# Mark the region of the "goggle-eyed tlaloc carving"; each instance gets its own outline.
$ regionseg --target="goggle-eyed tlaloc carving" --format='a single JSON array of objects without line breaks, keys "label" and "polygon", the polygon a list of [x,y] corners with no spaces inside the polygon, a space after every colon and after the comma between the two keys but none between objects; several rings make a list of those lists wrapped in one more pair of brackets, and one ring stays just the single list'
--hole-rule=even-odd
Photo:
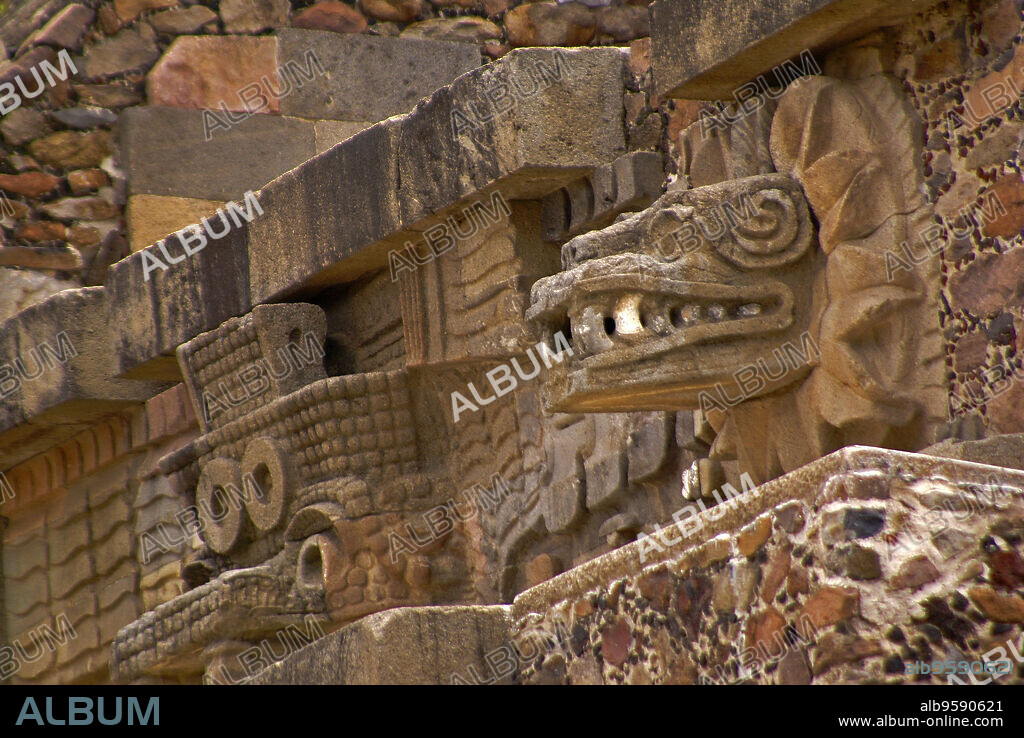
[{"label": "goggle-eyed tlaloc carving", "polygon": [[[243,399],[217,413],[198,412],[202,434],[193,442],[161,459],[161,468],[187,503],[198,511],[198,547],[186,559],[181,571],[186,590],[122,629],[113,643],[113,674],[128,679],[144,674],[225,677],[215,668],[227,655],[267,639],[275,632],[301,624],[311,615],[339,625],[383,609],[465,597],[469,583],[433,582],[427,555],[461,556],[461,538],[453,534],[436,541],[415,556],[391,558],[387,533],[435,504],[433,488],[420,472],[407,376],[402,370],[327,377],[322,360],[327,321],[321,308],[310,304],[261,305],[178,348],[178,359],[195,406],[201,409],[214,392]],[[269,391],[243,393],[246,374],[241,368],[267,362]],[[309,352],[287,372],[288,351]]]}]

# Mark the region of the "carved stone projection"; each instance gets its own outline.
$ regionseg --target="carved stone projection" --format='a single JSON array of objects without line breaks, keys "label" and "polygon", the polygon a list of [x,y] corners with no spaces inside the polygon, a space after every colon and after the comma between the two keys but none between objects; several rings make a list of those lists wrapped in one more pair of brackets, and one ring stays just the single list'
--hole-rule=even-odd
[{"label": "carved stone projection", "polygon": [[[121,370],[172,377],[163,356],[173,347],[200,424],[201,436],[160,462],[185,505],[199,510],[181,572],[185,591],[121,630],[113,648],[112,674],[121,680],[222,678],[239,676],[238,654],[313,616],[329,631],[376,611],[411,605],[471,605],[509,602],[518,592],[630,540],[678,507],[681,474],[694,462],[692,416],[664,410],[587,415],[545,413],[541,403],[540,331],[525,318],[533,283],[559,270],[559,248],[570,236],[607,225],[623,212],[647,207],[661,192],[662,155],[626,151],[622,115],[624,55],[604,49],[568,54],[559,88],[521,100],[521,108],[488,123],[489,129],[451,141],[450,115],[513,73],[522,77],[552,52],[512,53],[485,73],[464,76],[406,115],[377,125],[270,183],[258,196],[266,212],[246,234],[250,296],[232,304],[238,318],[205,301],[202,319],[182,324],[161,319],[159,344],[126,359]],[[345,207],[308,209],[309,202],[330,203],[342,192],[366,197],[352,212],[401,212],[404,220],[382,221],[365,233]],[[437,179],[436,150],[441,148],[480,176]],[[131,258],[121,263],[120,294],[144,295],[140,273]],[[490,371],[515,365],[516,387],[497,392],[487,384]],[[195,269],[212,294],[221,287],[219,260]],[[391,166],[374,142],[385,136],[404,142]],[[480,399],[477,409],[453,415],[455,392]],[[174,303],[140,296],[139,311]],[[579,134],[585,143],[566,150],[564,143]],[[365,177],[366,187],[351,187],[351,177]],[[396,272],[391,253],[404,256]],[[303,301],[270,305],[267,299]]]},{"label": "carved stone projection", "polygon": [[540,382],[523,377],[515,390],[498,397],[486,389],[480,411],[453,418],[451,396],[472,383],[484,387],[488,370],[507,361],[529,369],[539,335],[523,318],[530,284],[557,267],[557,247],[540,240],[541,202],[513,202],[499,222],[489,221],[454,247],[457,258],[438,258],[393,282],[385,272],[320,293],[317,304],[262,305],[182,345],[176,353],[203,433],[194,442],[162,459],[160,466],[188,505],[198,508],[197,538],[181,569],[186,591],[120,631],[112,652],[114,678],[241,678],[239,654],[314,615],[328,631],[376,611],[413,605],[499,602],[582,561],[634,539],[639,531],[678,507],[680,474],[693,460],[691,418],[670,412],[617,413],[598,416],[547,414],[541,409]]},{"label": "carved stone projection", "polygon": [[[674,412],[620,413],[592,417],[545,413],[541,399],[542,375],[558,368],[556,361],[548,369],[537,356],[539,333],[524,320],[530,284],[558,269],[557,244],[542,241],[543,203],[513,202],[508,217],[457,243],[450,254],[401,275],[402,305],[411,386],[425,422],[431,479],[449,478],[452,490],[468,490],[473,485],[491,486],[496,472],[507,482],[510,493],[480,511],[475,537],[481,541],[479,589],[485,598],[508,601],[516,593],[597,554],[633,539],[641,528],[670,514],[678,505],[681,472],[691,463],[692,422],[688,415],[678,418]],[[502,365],[510,367],[517,387],[498,397],[487,383],[487,373]],[[470,382],[483,396],[478,410],[452,415],[452,393],[457,391],[471,397]],[[596,210],[588,217],[603,218],[607,214]]]},{"label": "carved stone projection", "polygon": [[737,132],[699,142],[691,129],[688,179],[695,188],[668,192],[647,209],[599,231],[577,237],[562,247],[563,272],[535,284],[528,316],[550,331],[571,331],[574,355],[550,375],[548,407],[569,413],[695,408],[697,437],[710,443],[710,461],[700,464],[700,488],[706,495],[724,476],[731,480],[746,472],[761,483],[846,445],[863,444],[915,451],[932,443],[945,411],[934,258],[912,271],[887,274],[886,253],[906,241],[915,254],[925,250],[921,233],[932,215],[921,191],[919,121],[894,79],[877,76],[853,83],[822,77],[804,78],[781,95],[773,115],[766,109],[744,120]]},{"label": "carved stone projection", "polygon": [[[191,444],[161,460],[161,469],[198,512],[197,531],[203,543],[182,567],[187,592],[158,607],[120,632],[114,647],[113,674],[128,679],[143,673],[187,675],[224,662],[232,676],[239,666],[226,657],[313,613],[340,624],[389,607],[464,599],[468,581],[431,579],[429,569],[414,557],[390,557],[387,529],[398,526],[404,512],[432,507],[431,488],[418,472],[416,428],[412,418],[407,378],[403,372],[374,372],[327,378],[323,365],[326,319],[315,304],[260,305],[244,318],[234,319],[178,348],[178,355],[204,434]],[[462,556],[462,540],[457,534],[432,543],[431,554]]]}]

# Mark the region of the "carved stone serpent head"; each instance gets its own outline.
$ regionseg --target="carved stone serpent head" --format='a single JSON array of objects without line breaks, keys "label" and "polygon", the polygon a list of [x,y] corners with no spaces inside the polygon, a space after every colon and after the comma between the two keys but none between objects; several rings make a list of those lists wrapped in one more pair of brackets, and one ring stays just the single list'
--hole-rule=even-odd
[{"label": "carved stone serpent head", "polygon": [[805,78],[782,95],[766,133],[771,162],[755,176],[719,179],[692,189],[669,191],[653,205],[606,228],[574,238],[562,247],[563,272],[536,282],[528,316],[550,333],[572,334],[573,355],[549,376],[547,402],[550,410],[601,412],[658,409],[695,409],[715,431],[711,457],[734,462],[761,482],[854,442],[915,451],[932,442],[945,413],[941,345],[937,315],[938,268],[936,257],[894,276],[886,270],[885,253],[907,247],[923,254],[922,230],[930,223],[932,210],[923,198],[919,120],[895,80],[877,75],[854,83],[823,77]]}]

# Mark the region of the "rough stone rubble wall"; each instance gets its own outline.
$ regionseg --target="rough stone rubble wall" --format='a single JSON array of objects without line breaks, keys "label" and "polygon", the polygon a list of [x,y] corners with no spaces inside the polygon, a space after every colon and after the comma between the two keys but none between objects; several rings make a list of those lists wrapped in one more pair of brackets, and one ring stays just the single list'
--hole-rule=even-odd
[{"label": "rough stone rubble wall", "polygon": [[[959,470],[936,460],[933,475],[896,458],[861,469],[812,472],[842,458],[839,453],[753,491],[743,492],[702,516],[683,516],[683,523],[630,546],[643,552],[629,565],[594,560],[589,567],[602,583],[559,601],[556,592],[574,589],[571,577],[557,590],[554,581],[545,593],[556,601],[537,609],[537,595],[529,591],[517,599],[515,647],[493,663],[517,663],[519,683],[573,684],[720,683],[799,684],[820,683],[947,683],[944,675],[906,673],[910,664],[935,661],[1008,661],[1009,671],[996,677],[997,683],[1024,684],[1024,507],[1019,472],[1000,479],[984,467]],[[965,683],[990,682],[996,674],[956,677]]]},{"label": "rough stone rubble wall", "polygon": [[986,426],[988,434],[1024,432],[1024,384],[1010,375],[1021,377],[1024,340],[1024,290],[1020,289],[1024,260],[1024,184],[1021,173],[1024,130],[1022,106],[1024,87],[1024,5],[1018,0],[994,0],[990,2],[943,2],[916,20],[861,43],[877,48],[879,62],[902,80],[925,126],[923,162],[928,198],[935,206],[935,223],[940,227],[927,237],[941,252],[941,325],[945,334],[951,418],[965,424],[964,435],[977,437]]}]

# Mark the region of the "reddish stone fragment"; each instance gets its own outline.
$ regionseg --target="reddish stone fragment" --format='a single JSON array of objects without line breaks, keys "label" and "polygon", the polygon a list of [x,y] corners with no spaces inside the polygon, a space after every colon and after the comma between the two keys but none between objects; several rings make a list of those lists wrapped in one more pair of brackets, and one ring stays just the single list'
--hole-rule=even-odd
[{"label": "reddish stone fragment", "polygon": [[958,340],[954,352],[954,368],[959,372],[969,372],[983,365],[987,357],[988,343],[986,336],[980,333],[970,333]]},{"label": "reddish stone fragment", "polygon": [[[150,104],[187,108],[218,110],[222,102],[229,111],[275,113],[279,111],[279,99],[273,91],[281,89],[277,71],[277,46],[274,37],[214,36],[189,37],[179,36],[147,76],[147,93]],[[240,90],[245,90],[246,100],[239,96]]]},{"label": "reddish stone fragment", "polygon": [[971,588],[968,593],[969,598],[987,618],[996,622],[1019,624],[1024,622],[1024,598],[1011,594],[1001,594],[994,591],[991,587],[985,586]]},{"label": "reddish stone fragment", "polygon": [[514,47],[531,46],[576,46],[588,44],[594,38],[596,27],[596,20],[591,10],[580,3],[570,3],[560,4],[543,2],[520,5],[505,14],[505,24],[509,41]]},{"label": "reddish stone fragment", "polygon": [[634,75],[641,76],[651,69],[651,39],[648,37],[633,40],[629,46],[628,66]]},{"label": "reddish stone fragment", "polygon": [[114,0],[114,9],[119,20],[124,23],[129,23],[139,16],[143,11],[150,10],[164,9],[177,6],[178,4],[177,0]]},{"label": "reddish stone fragment", "polygon": [[101,241],[99,229],[89,226],[74,226],[68,229],[65,236],[69,243],[78,248],[83,248],[96,245]]},{"label": "reddish stone fragment", "polygon": [[789,550],[784,548],[776,550],[769,560],[767,570],[762,585],[760,595],[765,604],[771,602],[782,583],[786,579],[790,569],[791,557]]},{"label": "reddish stone fragment", "polygon": [[892,579],[890,583],[891,589],[907,589],[916,590],[926,584],[936,580],[941,574],[927,556],[921,555],[906,562]]},{"label": "reddish stone fragment", "polygon": [[601,630],[600,639],[601,656],[608,663],[620,668],[624,664],[629,654],[634,642],[630,625],[624,618],[618,617],[613,624],[606,626]]},{"label": "reddish stone fragment", "polygon": [[[986,217],[982,217],[981,210],[975,215],[975,221],[983,222],[982,230],[986,237],[1012,239],[1020,235],[1024,229],[1024,184],[1018,175],[1012,174],[999,178],[995,184],[982,195],[982,201]],[[996,216],[991,220],[986,219],[992,215]]]},{"label": "reddish stone fragment", "polygon": [[103,170],[97,169],[72,170],[68,175],[68,182],[73,194],[79,195],[94,191],[109,184],[109,178]]},{"label": "reddish stone fragment", "polygon": [[806,594],[809,590],[809,582],[806,570],[799,566],[795,566],[791,570],[787,578],[787,584],[786,591],[789,596],[794,596],[797,594]]},{"label": "reddish stone fragment", "polygon": [[51,193],[58,187],[60,181],[59,177],[37,171],[16,175],[0,174],[0,190],[13,194],[34,198]]},{"label": "reddish stone fragment", "polygon": [[1016,249],[1003,254],[987,254],[980,256],[963,270],[952,274],[949,279],[949,288],[953,310],[963,309],[980,317],[999,311],[1024,305],[1024,249]]},{"label": "reddish stone fragment", "polygon": [[292,22],[294,27],[318,30],[324,30],[342,33],[361,33],[366,30],[368,26],[365,16],[356,9],[346,3],[333,0],[326,0],[303,10],[296,15]]},{"label": "reddish stone fragment", "polygon": [[747,626],[747,633],[746,648],[755,648],[774,656],[780,655],[784,647],[784,640],[783,631],[786,625],[786,620],[773,606],[750,617]]},{"label": "reddish stone fragment", "polygon": [[987,400],[987,414],[993,432],[1002,433],[1017,433],[1024,432],[1024,383],[1012,381],[1009,386],[996,393],[978,387],[977,389]]},{"label": "reddish stone fragment", "polygon": [[549,579],[561,572],[561,565],[559,561],[548,554],[540,554],[529,562],[526,567],[527,579],[529,586],[533,586]]},{"label": "reddish stone fragment", "polygon": [[804,604],[797,626],[802,636],[812,635],[802,632],[804,616],[808,617],[813,625],[817,628],[822,628],[845,620],[851,617],[859,610],[859,590],[852,588],[822,587],[809,598]]},{"label": "reddish stone fragment", "polygon": [[65,236],[65,228],[63,224],[49,221],[44,221],[40,222],[29,222],[21,224],[15,233],[15,237],[19,239],[35,242],[39,242],[59,240],[63,240]]},{"label": "reddish stone fragment", "polygon": [[965,95],[965,110],[964,121],[971,130],[976,129],[993,116],[1000,115],[1017,100],[1019,91],[1024,90],[1024,44],[1017,46],[1013,58],[1001,69],[991,73],[973,83]]},{"label": "reddish stone fragment", "polygon": [[990,570],[989,579],[993,584],[1011,589],[1024,585],[1024,561],[1019,554],[1012,551],[999,551],[989,554],[988,559]]},{"label": "reddish stone fragment", "polygon": [[670,597],[669,585],[671,581],[671,574],[665,569],[659,569],[653,572],[643,574],[638,580],[637,584],[642,596],[649,600],[652,607],[660,611],[667,610]]},{"label": "reddish stone fragment", "polygon": [[803,685],[810,684],[813,678],[803,648],[788,653],[780,660],[777,675],[777,683],[783,685]]},{"label": "reddish stone fragment", "polygon": [[378,20],[400,22],[408,22],[416,19],[422,11],[422,0],[359,0],[359,9],[367,15]]}]

